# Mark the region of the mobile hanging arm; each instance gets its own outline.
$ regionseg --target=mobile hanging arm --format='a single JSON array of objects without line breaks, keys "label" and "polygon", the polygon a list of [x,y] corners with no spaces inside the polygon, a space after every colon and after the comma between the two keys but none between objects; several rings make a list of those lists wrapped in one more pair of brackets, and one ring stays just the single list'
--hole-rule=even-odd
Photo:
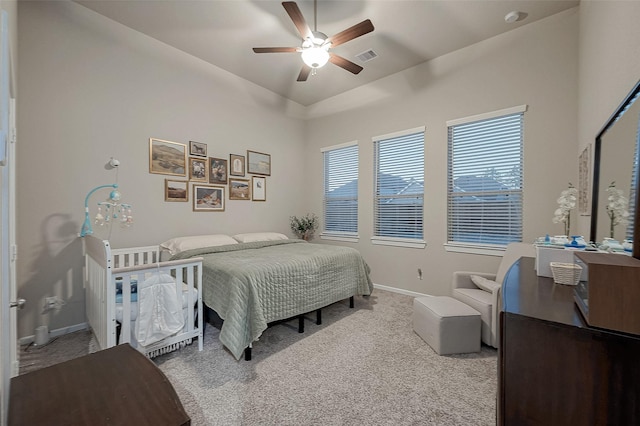
[{"label": "mobile hanging arm", "polygon": [[90,191],[87,195],[85,199],[85,218],[84,223],[81,230],[80,237],[84,237],[85,236],[93,233],[93,231],[89,215],[89,209],[88,202],[91,195],[95,192],[100,189],[107,188],[113,188],[114,190],[109,197],[113,199],[114,193],[117,193],[116,189],[118,188],[118,184],[111,184],[107,185],[102,185],[95,188]]}]

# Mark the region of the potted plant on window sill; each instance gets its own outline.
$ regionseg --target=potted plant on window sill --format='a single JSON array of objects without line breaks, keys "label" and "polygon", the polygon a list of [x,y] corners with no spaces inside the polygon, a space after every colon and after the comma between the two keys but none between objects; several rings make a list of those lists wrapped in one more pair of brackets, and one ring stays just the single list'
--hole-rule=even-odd
[{"label": "potted plant on window sill", "polygon": [[291,216],[290,219],[290,226],[292,231],[297,237],[306,241],[312,240],[315,232],[318,227],[319,223],[319,219],[315,214],[311,213],[301,217]]}]

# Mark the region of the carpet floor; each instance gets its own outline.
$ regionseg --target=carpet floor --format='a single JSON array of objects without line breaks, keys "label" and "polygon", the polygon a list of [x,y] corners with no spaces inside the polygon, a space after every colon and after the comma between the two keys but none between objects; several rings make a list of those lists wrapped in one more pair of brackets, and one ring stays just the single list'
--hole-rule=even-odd
[{"label": "carpet floor", "polygon": [[[204,340],[204,350],[200,353],[195,343],[178,351],[158,357],[153,360],[171,381],[194,425],[435,425],[448,426],[495,425],[497,378],[497,350],[483,345],[480,353],[439,356],[413,331],[411,321],[413,297],[376,289],[369,298],[356,297],[355,309],[348,308],[348,301],[340,302],[323,309],[323,325],[315,325],[315,314],[308,315],[304,334],[297,333],[297,320],[270,327],[254,345],[252,362],[237,361],[218,341],[219,330],[207,324]],[[87,331],[63,336],[40,348],[29,346],[21,349],[21,374],[94,351],[96,345]]]}]

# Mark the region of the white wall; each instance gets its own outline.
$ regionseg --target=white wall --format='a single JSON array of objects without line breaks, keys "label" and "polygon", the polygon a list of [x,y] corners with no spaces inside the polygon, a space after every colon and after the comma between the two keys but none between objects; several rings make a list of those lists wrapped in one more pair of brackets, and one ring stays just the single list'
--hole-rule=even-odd
[{"label": "white wall", "polygon": [[[105,165],[112,156],[120,160],[119,183],[123,200],[134,205],[135,226],[127,230],[114,229],[111,238],[114,247],[156,244],[173,236],[203,233],[232,233],[268,230],[289,233],[289,216],[303,212],[303,194],[304,122],[285,116],[297,106],[258,87],[105,18],[74,2],[19,2],[20,95],[18,106],[18,195],[19,295],[28,300],[27,308],[19,314],[19,337],[33,335],[35,327],[44,324],[52,330],[85,322],[81,242],[77,235],[82,225],[85,195],[95,186],[114,183],[115,171],[106,170]],[[245,155],[247,149],[272,154],[272,175],[267,178],[267,202],[227,201],[225,212],[193,212],[191,203],[164,203],[164,175],[149,174],[148,146],[150,137],[184,143],[193,140],[208,144],[208,156],[228,158],[230,153]],[[60,311],[41,313],[46,296],[58,296],[66,303]],[[92,197],[91,206],[107,196],[109,191],[103,190]],[[96,230],[96,236],[107,237],[107,233]]]},{"label": "white wall", "polygon": [[[309,120],[307,162],[311,179],[309,203],[312,211],[322,214],[322,160],[320,148],[354,140],[360,142],[359,223],[360,242],[352,246],[360,250],[372,268],[372,278],[375,283],[427,294],[449,294],[452,271],[463,270],[495,272],[499,258],[495,257],[445,252],[443,245],[446,241],[447,135],[446,121],[524,104],[528,105],[524,128],[524,241],[533,241],[537,235],[562,233],[562,225],[553,225],[552,219],[559,193],[571,181],[575,182],[577,167],[576,116],[578,60],[578,10],[572,9],[431,61],[314,106],[311,111],[322,116]],[[425,125],[425,215],[424,222],[426,249],[417,249],[377,246],[371,244],[373,212],[373,148],[371,137]],[[323,113],[332,108],[356,103],[363,98],[367,103],[331,116]],[[424,280],[418,280],[417,268],[424,270]]]},{"label": "white wall", "polygon": [[7,12],[8,19],[11,67],[12,76],[10,80],[11,90],[11,96],[16,99],[17,91],[17,39],[18,27],[17,0],[0,0],[0,5],[1,9]]},{"label": "white wall", "polygon": [[[582,0],[580,7],[580,24],[579,39],[580,53],[578,137],[580,153],[589,144],[593,144],[598,133],[634,86],[640,79],[640,27],[637,23],[640,19],[640,1],[600,1]],[[580,225],[587,236],[590,223],[590,217],[582,217]]]}]

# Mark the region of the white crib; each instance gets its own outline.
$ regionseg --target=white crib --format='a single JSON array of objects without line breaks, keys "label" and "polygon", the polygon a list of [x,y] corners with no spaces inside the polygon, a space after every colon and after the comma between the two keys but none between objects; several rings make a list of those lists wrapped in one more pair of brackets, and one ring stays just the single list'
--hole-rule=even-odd
[{"label": "white crib", "polygon": [[[85,295],[87,320],[95,336],[100,349],[106,349],[119,344],[128,343],[150,358],[178,349],[198,338],[199,351],[203,348],[202,265],[202,258],[160,262],[159,246],[152,246],[121,249],[111,249],[109,242],[89,235],[84,237],[85,261]],[[158,342],[145,346],[140,345],[132,335],[132,331],[137,310],[137,301],[131,301],[131,283],[142,283],[145,279],[158,271],[168,274],[176,278],[176,292],[183,305],[185,325],[181,331]],[[121,283],[122,300],[119,304],[116,300],[116,277]],[[120,322],[120,333],[116,330]]]}]

